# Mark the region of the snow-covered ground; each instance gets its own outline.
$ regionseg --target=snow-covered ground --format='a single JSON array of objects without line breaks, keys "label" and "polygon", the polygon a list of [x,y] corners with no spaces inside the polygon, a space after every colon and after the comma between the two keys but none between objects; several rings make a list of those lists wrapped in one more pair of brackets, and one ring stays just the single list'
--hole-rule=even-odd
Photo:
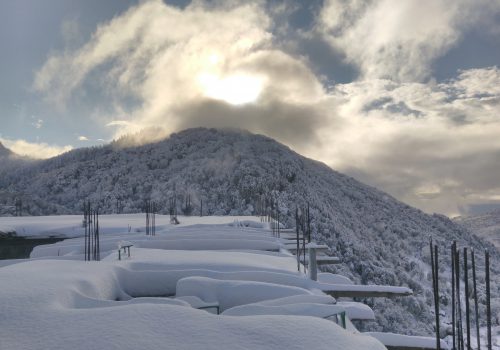
[{"label": "snow-covered ground", "polygon": [[[86,349],[90,347],[98,349],[345,349],[384,349],[379,337],[358,332],[349,320],[374,320],[374,312],[366,305],[354,302],[337,301],[322,291],[362,288],[343,276],[321,272],[318,282],[297,271],[296,258],[284,249],[284,241],[272,236],[265,223],[254,217],[181,217],[181,225],[171,225],[168,217],[158,215],[156,236],[146,236],[144,230],[145,219],[143,214],[127,215],[105,215],[100,218],[101,238],[101,261],[85,262],[83,258],[84,239],[82,235],[81,216],[69,216],[26,218],[0,218],[0,230],[10,229],[26,237],[76,237],[58,243],[36,247],[31,254],[31,259],[3,261],[0,268],[0,316],[0,349]],[[124,254],[118,260],[118,247],[124,242],[132,243],[131,256]],[[412,346],[413,338],[400,338],[384,335],[392,340]],[[430,339],[415,339],[421,342],[432,345]],[[393,287],[380,286],[382,291]],[[340,314],[347,315],[344,323]]]},{"label": "snow-covered ground", "polygon": [[[0,217],[0,233],[14,233],[14,236],[30,238],[43,238],[52,237],[71,238],[84,236],[83,218],[82,215],[62,215],[58,216],[39,216],[15,217]],[[127,214],[129,215],[110,214],[110,215],[100,215],[100,228],[101,234],[106,235],[111,234],[136,233],[145,232],[145,218],[144,214]],[[250,218],[247,216],[206,216],[202,217],[192,216],[179,216],[180,224],[175,227],[189,226],[199,224],[227,224],[235,222],[244,222]],[[157,230],[166,229],[170,226],[170,216],[162,215],[156,215],[156,220]],[[254,222],[256,217],[250,217]]]},{"label": "snow-covered ground", "polygon": [[[143,232],[144,215],[103,216],[101,220],[103,261],[97,262],[82,262],[82,239],[78,238],[35,249],[32,254],[46,259],[13,263],[0,269],[0,278],[3,282],[0,291],[0,349],[87,349],[90,343],[96,349],[270,349],[307,349],[384,349],[383,345],[372,337],[360,334],[353,329],[347,331],[335,323],[317,316],[312,305],[319,305],[318,301],[336,302],[317,290],[268,282],[274,277],[279,279],[303,280],[303,287],[307,286],[307,277],[295,272],[296,260],[285,253],[256,250],[256,242],[281,244],[266,232],[252,228],[224,225],[242,218],[183,218],[184,228],[170,226],[164,217],[157,217],[158,228],[156,237],[145,236]],[[26,236],[41,236],[52,235],[75,237],[81,236],[81,217],[67,216],[2,220],[2,228],[9,227]],[[312,299],[290,300],[292,311],[287,313],[265,312],[246,312],[247,317],[218,315],[191,306],[218,305],[222,311],[253,302],[261,302],[271,299],[278,300],[301,295]],[[117,250],[119,242],[125,238],[133,244],[131,256],[118,261]],[[197,239],[202,239],[197,250],[171,250],[164,242],[182,242],[187,245],[195,243]],[[244,242],[236,251],[228,241]],[[305,313],[293,312],[293,307],[311,310]],[[214,250],[218,242],[227,250]],[[328,311],[343,311],[344,307],[330,305],[336,309]],[[201,222],[212,225],[195,225]]]}]

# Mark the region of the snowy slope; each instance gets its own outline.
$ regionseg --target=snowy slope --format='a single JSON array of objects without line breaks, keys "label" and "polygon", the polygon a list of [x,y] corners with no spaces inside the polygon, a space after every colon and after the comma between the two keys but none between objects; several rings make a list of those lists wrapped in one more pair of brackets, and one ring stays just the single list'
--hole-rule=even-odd
[{"label": "snowy slope", "polygon": [[[293,215],[296,205],[311,204],[313,235],[318,242],[328,244],[344,263],[328,269],[332,272],[340,272],[355,282],[408,286],[415,292],[414,296],[394,300],[376,299],[366,300],[375,311],[378,326],[373,325],[370,329],[424,335],[433,334],[432,302],[428,248],[428,241],[431,236],[443,247],[444,260],[449,260],[447,248],[453,239],[461,245],[473,245],[479,253],[487,244],[474,238],[467,230],[441,215],[428,215],[397,200],[378,190],[332,170],[323,164],[303,157],[269,138],[240,131],[205,129],[188,129],[160,142],[142,146],[126,147],[127,139],[102,147],[76,150],[55,158],[25,167],[0,178],[0,189],[21,192],[32,197],[29,210],[33,214],[52,214],[79,213],[83,200],[88,198],[106,213],[121,212],[129,213],[140,212],[146,198],[158,201],[160,212],[167,213],[169,199],[176,195],[180,213],[186,196],[191,195],[194,213],[198,213],[202,199],[204,215],[250,215],[256,213],[256,204],[262,196],[273,197],[278,200],[281,213],[286,217],[289,227],[294,225]],[[447,277],[441,273],[443,290],[442,310],[449,313],[449,288],[445,285]],[[499,311],[500,281],[493,286],[495,316]],[[493,251],[493,278],[498,280],[500,262],[497,251]]]},{"label": "snowy slope", "polygon": [[491,212],[479,215],[466,217],[459,217],[453,220],[457,223],[465,227],[473,233],[482,238],[492,243],[498,248],[500,248],[500,210],[496,210]]}]

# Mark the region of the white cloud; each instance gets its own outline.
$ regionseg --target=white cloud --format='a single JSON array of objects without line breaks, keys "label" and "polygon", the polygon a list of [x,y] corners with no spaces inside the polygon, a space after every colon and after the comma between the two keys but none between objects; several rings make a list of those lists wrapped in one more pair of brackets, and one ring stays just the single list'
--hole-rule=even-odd
[{"label": "white cloud", "polygon": [[25,140],[21,139],[14,140],[2,138],[0,138],[0,142],[1,142],[8,148],[18,155],[32,157],[30,158],[43,159],[50,158],[69,151],[73,149],[73,147],[69,145],[63,146],[54,145],[50,145],[46,143],[39,143],[29,142]]},{"label": "white cloud", "polygon": [[439,84],[407,83],[401,84],[388,80],[369,80],[336,86],[332,94],[339,118],[345,120],[344,127],[334,132],[325,131],[323,143],[329,145],[319,153],[322,160],[365,181],[384,189],[406,202],[429,211],[457,213],[460,207],[465,208],[479,199],[480,195],[498,188],[498,181],[500,149],[500,121],[497,114],[500,109],[500,70],[496,68],[465,70],[455,79]]},{"label": "white cloud", "polygon": [[318,30],[323,33],[332,46],[345,53],[347,60],[359,66],[364,78],[389,78],[404,81],[420,81],[430,76],[432,61],[443,55],[460,40],[463,32],[472,26],[482,26],[483,31],[489,23],[491,29],[495,16],[500,13],[500,2],[484,0],[407,0],[403,1],[385,0],[358,0],[354,1],[334,0],[326,0],[318,20]]},{"label": "white cloud", "polygon": [[85,136],[81,135],[83,136],[79,136],[78,139],[80,141],[89,141],[89,139]]},{"label": "white cloud", "polygon": [[[202,1],[194,2],[183,10],[169,6],[158,0],[143,2],[98,28],[89,42],[78,49],[54,54],[36,74],[34,87],[59,106],[64,105],[75,89],[79,89],[92,72],[99,71],[103,79],[102,93],[109,94],[111,100],[122,101],[130,97],[139,101],[138,105],[127,110],[117,107],[114,115],[108,115],[106,125],[116,127],[115,138],[145,128],[163,128],[167,134],[181,127],[193,126],[187,118],[186,108],[214,100],[249,108],[258,103],[275,106],[274,100],[291,102],[301,107],[322,97],[323,91],[321,84],[302,61],[272,48],[272,35],[269,31],[270,21],[262,4],[239,2],[208,5]],[[195,118],[198,124],[213,125],[215,116],[206,115],[204,119]],[[262,132],[266,129],[256,124],[253,130]],[[232,117],[238,123],[239,113],[232,113]],[[308,122],[308,116],[303,116],[304,122]]]}]

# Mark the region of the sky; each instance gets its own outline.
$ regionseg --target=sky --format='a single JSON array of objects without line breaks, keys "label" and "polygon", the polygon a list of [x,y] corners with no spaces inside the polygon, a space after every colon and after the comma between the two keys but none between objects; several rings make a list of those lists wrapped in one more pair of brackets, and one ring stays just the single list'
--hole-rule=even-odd
[{"label": "sky", "polygon": [[451,216],[472,214],[500,207],[500,4],[500,0],[340,0],[290,1],[196,0],[191,1],[73,0],[2,0],[0,6],[0,142],[17,153],[39,158],[47,158],[75,148],[104,144],[119,136],[155,128],[157,138],[190,127],[237,127],[270,136],[308,157],[322,161],[337,170],[378,188],[409,204],[431,213],[436,212]]}]

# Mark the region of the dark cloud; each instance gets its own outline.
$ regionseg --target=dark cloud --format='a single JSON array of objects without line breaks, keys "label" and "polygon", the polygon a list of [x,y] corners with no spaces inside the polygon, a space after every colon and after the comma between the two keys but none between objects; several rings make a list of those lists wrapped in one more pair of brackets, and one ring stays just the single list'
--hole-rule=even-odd
[{"label": "dark cloud", "polygon": [[281,101],[271,101],[264,104],[254,104],[242,106],[234,106],[221,101],[211,100],[202,100],[182,107],[174,112],[178,117],[178,128],[182,129],[199,126],[212,127],[229,127],[246,129],[253,132],[266,134],[287,144],[299,147],[317,147],[321,144],[317,134],[318,128],[324,127],[324,117],[319,112],[316,106],[298,105],[289,104]]}]

